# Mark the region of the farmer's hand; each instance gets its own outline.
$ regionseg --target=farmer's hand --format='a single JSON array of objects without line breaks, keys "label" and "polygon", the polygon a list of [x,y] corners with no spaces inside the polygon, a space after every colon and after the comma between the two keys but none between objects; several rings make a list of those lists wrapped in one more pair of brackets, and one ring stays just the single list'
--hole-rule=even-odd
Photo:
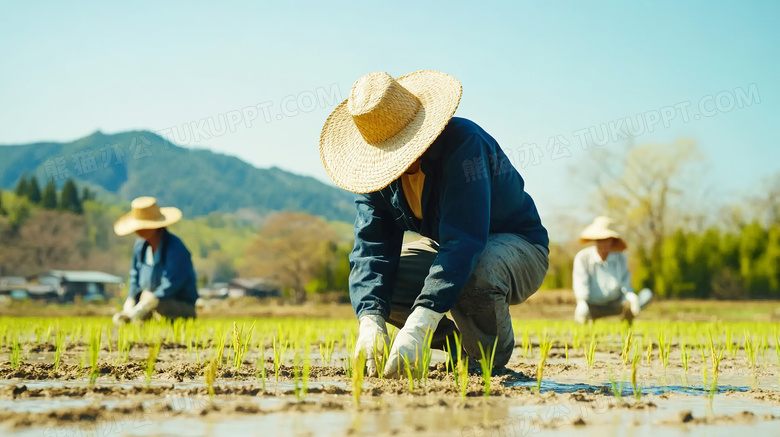
[{"label": "farmer's hand", "polygon": [[123,311],[122,311],[115,314],[112,319],[114,324],[119,326],[127,323],[130,321],[130,317]]},{"label": "farmer's hand", "polygon": [[139,301],[128,314],[129,318],[134,321],[144,320],[147,315],[157,307],[159,300],[151,291],[143,291],[140,296]]},{"label": "farmer's hand", "polygon": [[137,303],[135,299],[128,297],[123,305],[122,313],[129,314],[131,310],[135,307],[136,303]]},{"label": "farmer's hand", "polygon": [[359,318],[359,334],[355,346],[355,351],[354,353],[356,358],[362,353],[366,358],[367,376],[373,377],[377,375],[377,370],[376,359],[383,356],[385,347],[389,347],[390,341],[385,321],[380,315],[365,315]]},{"label": "farmer's hand", "polygon": [[392,346],[384,372],[387,377],[399,377],[403,366],[405,366],[403,356],[407,360],[412,371],[417,370],[422,363],[423,352],[438,325],[444,314],[422,307],[416,307],[405,323],[403,328],[399,331]]},{"label": "farmer's hand", "polygon": [[629,303],[629,307],[634,317],[638,316],[641,310],[641,308],[637,294],[633,292],[627,292],[624,297],[625,297],[625,301]]}]

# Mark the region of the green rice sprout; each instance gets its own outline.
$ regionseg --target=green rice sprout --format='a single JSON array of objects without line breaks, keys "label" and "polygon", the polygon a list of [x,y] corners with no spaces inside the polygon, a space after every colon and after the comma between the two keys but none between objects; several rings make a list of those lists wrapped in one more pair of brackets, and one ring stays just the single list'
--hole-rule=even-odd
[{"label": "green rice sprout", "polygon": [[746,330],[745,332],[744,346],[745,350],[747,359],[750,365],[750,368],[754,378],[755,378],[756,374],[756,363],[758,350],[753,342],[750,334]]},{"label": "green rice sprout", "polygon": [[90,385],[94,384],[99,373],[98,365],[99,355],[101,349],[102,327],[96,327],[91,330],[89,349],[90,355]]},{"label": "green rice sprout", "polygon": [[[353,370],[351,379],[352,385],[353,397],[356,407],[359,407],[360,403],[360,399],[363,391],[363,386],[364,374],[366,358],[365,353],[361,351],[354,359],[354,362],[352,366]],[[413,391],[413,381],[410,377],[410,391]],[[408,370],[408,359],[406,362]],[[406,359],[405,355],[403,359]]]},{"label": "green rice sprout", "polygon": [[[377,376],[382,379],[384,375],[384,367],[389,357],[390,345],[386,343],[384,336],[379,336],[374,343],[373,348],[375,363],[377,371]],[[379,340],[383,342],[383,347],[381,355],[378,349],[378,344]],[[332,355],[332,349],[331,352]]]},{"label": "green rice sprout", "polygon": [[622,392],[623,384],[622,379],[619,385],[616,381],[613,374],[611,364],[609,367],[609,379],[614,396],[618,404],[622,402]]},{"label": "green rice sprout", "polygon": [[483,348],[481,342],[478,342],[478,346],[481,354],[480,363],[484,387],[484,397],[487,399],[490,395],[492,372],[497,345],[498,337],[496,337],[492,350],[490,352],[490,356],[488,357]]},{"label": "green rice sprout", "polygon": [[680,357],[682,365],[684,369],[684,373],[687,374],[688,372],[690,355],[687,349],[687,346],[683,338],[681,336],[680,343]]},{"label": "green rice sprout", "polygon": [[652,353],[653,349],[653,342],[651,339],[648,343],[648,347],[646,357],[646,361],[648,366],[650,366]]},{"label": "green rice sprout", "polygon": [[214,383],[216,378],[217,368],[217,363],[215,358],[212,358],[211,360],[204,370],[204,375],[210,400],[213,404],[214,392]]},{"label": "green rice sprout", "polygon": [[549,352],[552,346],[552,343],[549,338],[546,331],[542,337],[541,335],[539,339],[540,345],[540,354],[539,361],[537,365],[537,392],[540,392],[544,368]]},{"label": "green rice sprout", "polygon": [[403,363],[403,369],[406,374],[408,380],[410,392],[414,392],[415,387],[414,380],[414,376],[412,372],[412,366],[410,365],[408,357],[405,355],[400,355]]},{"label": "green rice sprout", "polygon": [[226,338],[229,333],[229,330],[228,332],[218,336],[217,341],[217,355],[216,360],[218,368],[222,365],[222,361],[224,353],[224,350],[226,342]]},{"label": "green rice sprout", "polygon": [[637,377],[639,365],[641,361],[641,352],[642,348],[640,346],[634,348],[634,352],[631,361],[631,382],[634,394],[634,396],[637,401],[641,401],[641,386],[637,382]]},{"label": "green rice sprout", "polygon": [[430,369],[430,365],[432,358],[432,354],[431,343],[434,331],[430,329],[426,332],[425,338],[422,345],[422,360],[417,371],[417,377],[420,382],[424,387],[426,385],[428,376]]},{"label": "green rice sprout", "polygon": [[275,379],[278,383],[279,378],[279,374],[280,368],[283,363],[288,346],[287,342],[282,343],[280,339],[278,346],[276,341],[273,342],[274,364],[274,373]]},{"label": "green rice sprout", "polygon": [[20,366],[21,362],[21,344],[18,339],[18,337],[16,337],[12,340],[12,344],[10,356],[10,360],[11,368],[15,370]]},{"label": "green rice sprout", "polygon": [[61,363],[62,357],[65,347],[65,333],[58,330],[55,339],[56,346],[54,358],[54,372],[58,372]]},{"label": "green rice sprout", "polygon": [[265,356],[265,336],[262,340],[258,345],[260,350],[260,357],[257,362],[257,368],[259,369],[261,382],[264,393],[266,389],[266,379]]},{"label": "green rice sprout", "polygon": [[633,343],[633,329],[629,328],[626,335],[622,336],[622,352],[621,357],[624,364],[628,364],[631,360],[631,347]]},{"label": "green rice sprout", "polygon": [[311,348],[310,343],[307,337],[304,341],[304,354],[303,359],[302,382],[302,395],[304,399],[308,392],[308,381],[310,373],[311,362],[309,352]]},{"label": "green rice sprout", "polygon": [[597,346],[595,333],[594,331],[590,343],[588,347],[584,352],[589,370],[593,367],[595,358],[596,344]]},{"label": "green rice sprout", "polygon": [[146,383],[147,387],[151,386],[151,382],[154,370],[158,355],[161,345],[161,341],[158,337],[158,339],[154,345],[150,347],[146,365],[145,372]]},{"label": "green rice sprout", "polygon": [[325,342],[319,344],[320,356],[321,356],[323,365],[330,366],[335,347],[335,336],[325,340]]}]

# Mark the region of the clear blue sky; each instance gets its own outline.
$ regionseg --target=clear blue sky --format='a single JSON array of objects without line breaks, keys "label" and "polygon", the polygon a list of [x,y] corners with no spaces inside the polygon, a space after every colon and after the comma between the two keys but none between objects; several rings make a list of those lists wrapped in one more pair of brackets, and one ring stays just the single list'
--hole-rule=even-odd
[{"label": "clear blue sky", "polygon": [[[275,166],[326,180],[317,151],[320,127],[336,102],[310,105],[311,95],[347,97],[352,82],[365,73],[382,69],[395,76],[419,69],[438,69],[460,79],[465,91],[457,114],[482,124],[510,153],[527,143],[537,143],[545,155],[521,171],[544,216],[582,202],[582,189],[572,185],[568,173],[585,156],[573,131],[691,101],[687,124],[678,112],[665,128],[662,123],[637,135],[637,143],[667,141],[682,137],[696,138],[708,161],[707,182],[723,195],[748,190],[761,178],[780,171],[780,151],[775,130],[780,118],[780,1],[733,2],[677,1],[639,2],[467,2],[443,1],[347,2],[167,1],[153,2],[4,2],[0,10],[0,144],[77,139],[99,129],[108,133],[134,129],[161,130],[176,127],[186,142],[240,157],[259,167]],[[242,108],[260,104],[272,118],[236,121],[234,131],[195,141],[181,127],[206,118],[219,127],[220,117],[243,115]],[[558,135],[570,140],[571,157],[554,160],[545,147],[549,138]],[[735,89],[752,90],[752,104],[729,109]],[[700,100],[716,114],[695,120]],[[620,147],[625,141],[616,141],[605,147]],[[713,99],[721,97],[720,112]]]}]

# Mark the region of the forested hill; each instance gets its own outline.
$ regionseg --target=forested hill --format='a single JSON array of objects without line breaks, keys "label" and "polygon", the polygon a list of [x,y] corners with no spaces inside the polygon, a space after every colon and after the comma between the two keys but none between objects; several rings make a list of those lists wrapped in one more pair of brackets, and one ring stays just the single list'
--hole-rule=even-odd
[{"label": "forested hill", "polygon": [[205,215],[211,212],[231,212],[246,208],[254,209],[261,213],[272,211],[301,211],[335,220],[351,222],[355,217],[350,194],[312,178],[293,174],[277,168],[259,169],[235,157],[216,153],[208,150],[179,147],[148,131],[132,131],[110,135],[99,132],[72,142],[58,144],[53,142],[0,146],[0,188],[11,189],[23,174],[34,175],[42,182],[53,178],[60,188],[68,177],[76,179],[80,185],[88,184],[100,194],[113,193],[124,202],[145,194],[157,197],[162,205],[178,206],[188,215]]}]

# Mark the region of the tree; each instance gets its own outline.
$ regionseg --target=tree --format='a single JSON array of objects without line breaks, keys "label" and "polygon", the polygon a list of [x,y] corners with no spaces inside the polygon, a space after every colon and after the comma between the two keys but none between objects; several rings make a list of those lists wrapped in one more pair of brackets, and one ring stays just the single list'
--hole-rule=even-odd
[{"label": "tree", "polygon": [[242,269],[242,275],[261,277],[273,277],[281,286],[290,287],[293,291],[293,299],[297,304],[306,300],[306,285],[318,276],[322,270],[333,258],[338,248],[335,234],[324,219],[301,213],[280,213],[269,216],[259,231],[258,237],[248,250],[246,256],[247,260]]},{"label": "tree", "polygon": [[95,199],[95,194],[90,191],[88,187],[84,186],[82,190],[82,202]]},{"label": "tree", "polygon": [[57,197],[57,193],[56,186],[53,180],[50,179],[45,186],[42,194],[41,205],[46,209],[52,210],[57,209],[58,204]]},{"label": "tree", "polygon": [[631,247],[641,254],[640,259],[649,264],[643,272],[646,276],[645,285],[666,287],[660,281],[664,258],[669,257],[674,250],[670,249],[664,254],[664,241],[673,231],[684,223],[701,223],[705,214],[695,208],[696,201],[693,182],[697,169],[695,165],[702,157],[694,140],[681,139],[671,143],[658,143],[635,146],[629,145],[625,152],[604,148],[591,153],[591,163],[583,169],[576,169],[589,185],[594,187],[596,195],[593,205],[596,213],[609,215],[623,225],[625,237]]},{"label": "tree", "polygon": [[32,176],[27,183],[26,191],[26,195],[31,202],[35,204],[40,204],[41,200],[41,193],[39,185],[36,177]]},{"label": "tree", "polygon": [[2,216],[6,215],[6,213],[3,207],[2,200],[3,194],[1,188],[0,191],[0,216]]},{"label": "tree", "polygon": [[73,212],[77,214],[82,214],[83,210],[81,202],[78,195],[78,191],[76,186],[72,179],[68,179],[62,189],[60,207],[61,209]]},{"label": "tree", "polygon": [[18,181],[16,186],[15,191],[16,196],[21,197],[26,197],[28,192],[28,184],[26,176],[26,173],[22,175]]}]

